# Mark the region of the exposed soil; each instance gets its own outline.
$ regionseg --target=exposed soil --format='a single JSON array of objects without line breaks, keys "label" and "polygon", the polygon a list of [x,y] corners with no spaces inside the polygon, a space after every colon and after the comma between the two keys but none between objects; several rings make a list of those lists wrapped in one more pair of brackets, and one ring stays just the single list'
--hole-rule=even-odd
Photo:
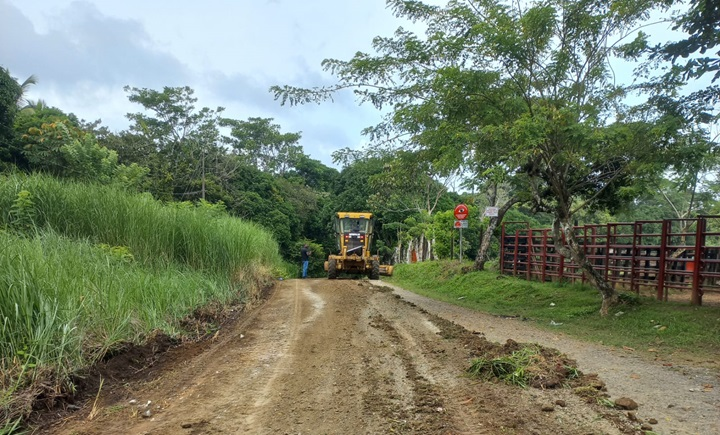
[{"label": "exposed soil", "polygon": [[[40,414],[35,432],[55,434],[277,434],[640,434],[642,425],[661,434],[685,433],[714,434],[720,427],[720,398],[717,373],[710,369],[667,367],[603,348],[574,341],[563,335],[535,330],[524,321],[501,319],[420,297],[400,289],[391,290],[376,280],[282,280],[262,305],[234,316],[204,342],[179,345],[160,337],[147,346],[116,355],[98,368],[104,381],[87,399],[65,409]],[[520,342],[543,344],[533,370],[532,387],[522,388],[466,375],[474,357],[506,355],[522,346]],[[626,395],[640,404],[639,410],[630,412],[603,406],[608,396],[614,400]],[[586,374],[574,379],[573,365]],[[92,376],[85,383],[92,387]]]}]

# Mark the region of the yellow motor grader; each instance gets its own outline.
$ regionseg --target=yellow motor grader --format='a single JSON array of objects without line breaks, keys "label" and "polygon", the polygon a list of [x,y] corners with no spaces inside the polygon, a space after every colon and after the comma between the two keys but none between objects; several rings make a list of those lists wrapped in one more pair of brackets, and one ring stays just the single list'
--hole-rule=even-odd
[{"label": "yellow motor grader", "polygon": [[379,279],[380,275],[392,276],[393,266],[380,264],[379,255],[371,255],[370,250],[373,234],[374,221],[372,213],[366,212],[337,212],[333,222],[340,253],[336,255],[329,255],[328,260],[324,263],[324,267],[328,274],[328,279],[335,279],[340,272],[359,275],[366,275],[371,279]]}]

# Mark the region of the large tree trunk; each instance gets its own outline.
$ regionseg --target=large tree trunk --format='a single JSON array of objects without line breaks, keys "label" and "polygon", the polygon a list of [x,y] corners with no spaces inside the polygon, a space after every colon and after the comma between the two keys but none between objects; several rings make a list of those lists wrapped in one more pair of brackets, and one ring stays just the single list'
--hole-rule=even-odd
[{"label": "large tree trunk", "polygon": [[[553,223],[553,236],[557,251],[567,259],[571,260],[581,268],[592,285],[601,293],[602,299],[600,314],[605,317],[609,312],[609,308],[617,304],[618,300],[618,296],[615,290],[605,279],[599,272],[595,270],[590,262],[585,255],[584,249],[577,241],[570,217],[561,220],[556,217]],[[565,243],[563,245],[563,234]]]},{"label": "large tree trunk", "polygon": [[397,244],[394,250],[393,256],[391,264],[395,264],[402,263],[403,256],[402,255],[402,240],[400,231],[398,229],[397,234]]},{"label": "large tree trunk", "polygon": [[474,264],[474,269],[477,271],[483,271],[487,260],[487,252],[490,246],[494,232],[497,227],[502,221],[507,211],[515,204],[519,202],[519,199],[515,197],[511,197],[503,206],[499,208],[497,217],[491,217],[487,228],[483,235]]},{"label": "large tree trunk", "polygon": [[400,241],[396,247],[395,247],[391,261],[391,264],[397,264],[402,262],[402,245]]}]

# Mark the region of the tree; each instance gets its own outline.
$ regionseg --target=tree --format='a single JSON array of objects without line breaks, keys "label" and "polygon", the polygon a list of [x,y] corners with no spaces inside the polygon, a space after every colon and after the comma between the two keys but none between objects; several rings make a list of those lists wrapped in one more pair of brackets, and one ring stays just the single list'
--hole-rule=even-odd
[{"label": "tree", "polygon": [[[21,91],[17,99],[17,104],[20,109],[31,106],[35,105],[36,103],[31,101],[26,98],[27,93],[30,87],[38,83],[38,79],[35,75],[31,75],[19,85]],[[38,99],[38,103],[42,102],[43,106],[45,103]]]},{"label": "tree", "polygon": [[[35,166],[29,161],[35,152],[43,149],[48,150],[51,145],[39,143],[43,126],[56,126],[61,123],[67,128],[68,132],[78,139],[81,135],[77,119],[73,114],[68,114],[55,107],[49,107],[40,101],[24,108],[16,116],[14,125],[15,133],[15,139],[11,148],[15,163],[18,168],[25,170],[41,169]],[[53,156],[46,162],[42,162],[42,155],[34,155],[40,160],[35,162],[46,166],[43,170],[47,170],[49,166],[57,164],[60,173],[62,164],[58,161],[52,162]],[[59,143],[50,139],[55,145]]]},{"label": "tree", "polygon": [[294,163],[294,167],[282,175],[289,179],[300,178],[308,186],[318,191],[330,191],[339,174],[338,170],[327,166],[317,160],[311,158],[304,154],[299,154]]},{"label": "tree", "polygon": [[[664,107],[630,113],[623,105],[624,88],[613,82],[611,63],[619,43],[647,20],[648,12],[659,2],[624,0],[601,2],[593,0],[547,0],[531,3],[484,0],[450,1],[445,8],[416,1],[392,0],[388,2],[396,15],[426,23],[425,39],[400,28],[392,38],[376,38],[373,45],[379,56],[358,53],[350,61],[324,60],[323,67],[339,78],[336,85],[311,89],[278,86],[271,88],[277,99],[294,104],[325,100],[338,91],[352,87],[362,102],[392,108],[384,124],[371,131],[375,139],[382,134],[401,141],[407,146],[425,150],[434,161],[458,165],[458,160],[480,162],[489,170],[503,170],[512,177],[514,188],[532,203],[534,210],[552,213],[554,238],[567,243],[558,250],[579,265],[602,296],[602,315],[617,301],[617,293],[591,265],[575,235],[572,218],[580,211],[615,207],[632,198],[632,185],[642,178],[657,177],[668,164],[669,150],[683,145],[671,136],[677,128],[673,114]],[[448,83],[467,84],[454,93]],[[482,108],[475,116],[468,108]],[[434,105],[420,104],[432,100],[440,102]]]},{"label": "tree", "polygon": [[7,69],[0,67],[0,162],[13,162],[17,156],[13,151],[12,145],[14,140],[14,122],[17,111],[17,102],[21,94],[21,88],[17,81],[12,77]]},{"label": "tree", "polygon": [[488,252],[498,227],[502,222],[509,210],[517,204],[522,202],[520,195],[510,192],[510,195],[504,196],[502,188],[507,186],[497,179],[491,178],[486,183],[481,184],[487,191],[488,207],[497,207],[497,215],[487,217],[487,226],[482,233],[482,238],[479,244],[474,263],[474,270],[480,271],[485,269],[485,265],[488,259]]},{"label": "tree", "polygon": [[[713,136],[709,127],[716,126],[718,118],[717,106],[720,101],[720,88],[715,84],[720,75],[720,51],[715,51],[720,44],[720,5],[717,1],[704,0],[678,1],[674,0],[667,3],[681,5],[683,12],[673,17],[673,30],[681,30],[688,34],[686,38],[650,46],[647,35],[640,34],[637,40],[622,53],[631,59],[639,59],[645,54],[648,58],[635,71],[640,80],[636,88],[652,95],[648,105],[662,106],[675,113],[682,122],[680,140],[687,144],[671,159],[674,163],[668,172],[667,178],[654,186],[672,210],[671,215],[678,218],[691,217],[697,209],[709,206],[710,179],[715,178],[719,163],[718,135]],[[708,76],[712,77],[710,83],[702,81]],[[677,191],[688,191],[687,196]]]},{"label": "tree", "polygon": [[[453,180],[453,174],[443,178],[421,152],[397,151],[393,156],[384,157],[383,171],[369,177],[368,181],[373,191],[367,202],[372,210],[381,212],[387,222],[405,222],[405,233],[413,232],[416,236],[406,240],[405,247],[407,252],[416,251],[418,261],[432,260],[436,258],[434,248],[436,239],[433,222],[436,211],[451,209],[454,205],[448,194],[448,186]],[[418,230],[407,225],[408,216],[415,216],[414,222],[419,225]],[[401,258],[402,244],[398,242],[396,258]],[[399,242],[403,239],[399,237]]]},{"label": "tree", "polygon": [[[702,210],[703,204],[707,204],[707,198],[709,187],[709,180],[714,178],[720,165],[720,150],[715,142],[708,139],[708,134],[703,129],[691,128],[691,130],[677,139],[685,142],[680,155],[674,158],[667,175],[668,179],[664,185],[657,186],[657,190],[673,210],[676,218],[688,218],[697,214],[696,210]],[[685,192],[684,197],[674,200],[670,198],[677,192]]]},{"label": "tree", "polygon": [[[685,10],[672,18],[673,30],[681,30],[688,34],[686,38],[676,41],[671,41],[650,46],[648,36],[641,32],[633,43],[627,45],[620,50],[622,55],[635,61],[647,57],[635,71],[638,83],[635,89],[648,93],[653,97],[648,101],[648,105],[665,107],[667,111],[672,111],[686,123],[685,134],[694,135],[701,129],[700,125],[714,125],[720,116],[717,105],[720,101],[720,87],[716,83],[720,76],[720,51],[715,51],[720,44],[720,4],[713,0],[668,0],[666,5],[679,5]],[[717,135],[708,140],[715,143]],[[704,81],[708,76],[712,77],[709,83]]]},{"label": "tree", "polygon": [[231,128],[230,137],[225,140],[244,161],[255,165],[259,169],[274,174],[283,174],[293,168],[302,155],[302,147],[297,144],[301,137],[300,133],[280,133],[280,125],[272,124],[273,118],[249,118],[248,121],[243,121],[228,119],[222,119],[222,126]]},{"label": "tree", "polygon": [[94,135],[85,132],[76,127],[69,119],[59,119],[53,122],[44,123],[39,127],[29,127],[27,133],[22,136],[24,144],[23,152],[27,159],[28,170],[46,172],[59,177],[65,177],[107,184],[116,182],[126,187],[136,189],[147,174],[148,169],[133,163],[129,166],[119,165],[117,153],[99,144]]},{"label": "tree", "polygon": [[[675,20],[674,30],[682,29],[689,37],[678,41],[670,42],[653,47],[651,51],[654,57],[661,57],[665,60],[675,63],[681,58],[686,59],[676,71],[688,78],[698,78],[709,73],[714,73],[712,81],[716,81],[720,76],[720,51],[714,53],[714,57],[706,54],[708,50],[712,50],[720,44],[720,33],[718,28],[720,24],[720,4],[713,0],[691,0],[687,6],[686,12],[678,16]],[[717,87],[712,87],[709,95],[713,95],[716,102],[719,95]],[[686,4],[676,0],[671,3]],[[694,56],[698,53],[704,56]]]},{"label": "tree", "polygon": [[131,122],[130,133],[140,136],[155,149],[152,160],[146,163],[151,170],[151,190],[157,197],[165,199],[206,199],[207,184],[224,152],[220,146],[219,117],[224,109],[220,107],[213,110],[206,107],[196,111],[194,92],[190,87],[164,87],[162,92],[144,88],[133,88],[126,86],[130,101],[141,105],[151,114],[137,113],[126,115]]}]

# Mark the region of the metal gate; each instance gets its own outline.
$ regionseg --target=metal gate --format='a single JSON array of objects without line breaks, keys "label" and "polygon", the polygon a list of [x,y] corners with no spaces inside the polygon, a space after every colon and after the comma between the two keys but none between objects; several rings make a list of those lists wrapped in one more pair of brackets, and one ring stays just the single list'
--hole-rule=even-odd
[{"label": "metal gate", "polygon": [[[594,224],[574,227],[576,237],[583,249],[586,257],[614,288],[621,288],[639,293],[641,289],[653,289],[658,300],[667,300],[670,291],[690,292],[692,304],[701,305],[703,295],[709,293],[720,293],[720,216],[701,216],[693,219],[669,219],[658,221],[638,221],[631,223]],[[502,226],[500,268],[502,273],[523,277],[528,280],[586,282],[586,277],[578,266],[558,253],[551,228],[532,229],[527,222],[504,222]]]}]

